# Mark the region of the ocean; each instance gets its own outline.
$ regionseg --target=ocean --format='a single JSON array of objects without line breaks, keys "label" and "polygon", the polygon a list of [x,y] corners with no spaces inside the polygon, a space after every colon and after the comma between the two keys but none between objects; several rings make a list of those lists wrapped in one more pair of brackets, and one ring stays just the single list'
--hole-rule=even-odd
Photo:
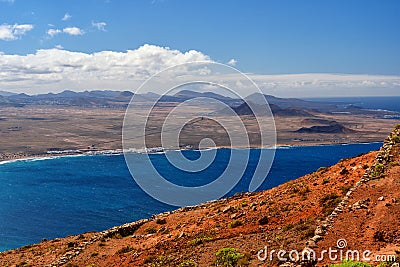
[{"label": "ocean", "polygon": [[396,112],[400,112],[400,96],[387,96],[383,97],[339,97],[317,98],[308,98],[304,100],[307,100],[325,102],[329,102],[347,104],[352,104],[363,108],[377,110],[387,110]]},{"label": "ocean", "polygon": [[[176,208],[162,203],[152,198],[142,191],[132,178],[126,166],[123,155],[99,155],[95,156],[72,156],[49,158],[20,160],[0,163],[0,251],[6,250],[33,243],[40,242],[42,238],[50,239],[90,231],[100,231],[114,226],[133,221]],[[342,158],[352,157],[373,150],[379,149],[381,143],[334,145],[302,147],[282,147],[277,149],[275,159],[268,177],[258,190],[268,189],[316,170],[320,167],[334,164]],[[164,154],[152,154],[151,159],[154,165],[174,183],[190,186],[205,184],[216,178],[223,170],[229,158],[230,149],[218,149],[215,161],[207,170],[194,174],[176,170],[173,166],[169,165]],[[241,180],[227,196],[232,195],[236,192],[246,191],[258,160],[259,149],[252,149],[248,166]],[[199,151],[183,151],[186,157],[194,159],[199,156]]]}]

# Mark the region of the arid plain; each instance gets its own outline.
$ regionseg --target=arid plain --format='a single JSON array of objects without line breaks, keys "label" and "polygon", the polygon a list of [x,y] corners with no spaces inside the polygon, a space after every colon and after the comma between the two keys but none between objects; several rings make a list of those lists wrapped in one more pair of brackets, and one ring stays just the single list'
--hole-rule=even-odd
[{"label": "arid plain", "polygon": [[[122,148],[122,131],[125,109],[117,108],[92,108],[65,106],[42,105],[36,106],[14,107],[0,107],[0,159],[7,159],[46,154],[50,150],[97,150],[118,149]],[[311,145],[341,143],[378,142],[384,139],[398,120],[393,120],[378,118],[372,114],[339,114],[315,113],[310,112],[311,116],[274,116],[277,133],[277,145]],[[207,137],[213,139],[217,146],[230,146],[229,139],[221,125],[214,120],[202,119],[191,123],[182,128],[180,139],[180,144],[184,146],[188,145],[196,147],[201,139]],[[161,127],[167,113],[170,108],[168,107],[160,108],[149,120],[146,139],[146,147],[155,147],[160,146],[160,135]],[[260,144],[259,137],[259,130],[255,118],[250,115],[241,115],[250,137],[250,145],[257,148]],[[314,127],[334,121],[348,131],[337,130],[331,132],[303,132],[298,129]],[[235,128],[236,121],[225,115],[219,115],[217,121],[223,121]],[[138,107],[134,112],[139,116],[144,116],[142,107]],[[139,137],[137,148],[143,147]],[[190,107],[186,111],[190,114]],[[138,133],[142,132],[138,128]]]}]

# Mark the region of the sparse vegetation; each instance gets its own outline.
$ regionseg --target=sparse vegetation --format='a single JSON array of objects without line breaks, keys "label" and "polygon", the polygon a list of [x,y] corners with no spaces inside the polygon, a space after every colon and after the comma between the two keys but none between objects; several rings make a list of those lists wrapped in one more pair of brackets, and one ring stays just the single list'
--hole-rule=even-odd
[{"label": "sparse vegetation", "polygon": [[374,168],[376,169],[374,170],[380,170],[384,169],[384,165],[379,163],[380,164],[376,164]]},{"label": "sparse vegetation", "polygon": [[68,241],[67,246],[68,248],[72,248],[75,247],[76,243],[77,242],[71,242],[73,241],[69,242]]},{"label": "sparse vegetation", "polygon": [[348,191],[353,187],[351,186],[343,186],[339,189],[341,189],[343,195],[346,195]]},{"label": "sparse vegetation", "polygon": [[306,185],[307,186],[302,187],[299,192],[299,193],[301,196],[305,196],[310,192],[311,192],[310,188]]},{"label": "sparse vegetation", "polygon": [[288,224],[286,224],[282,229],[283,232],[286,232],[292,229],[293,229],[294,225],[290,223]]},{"label": "sparse vegetation", "polygon": [[305,195],[311,191],[310,189],[306,184],[302,183],[293,183],[288,186],[292,193],[297,194],[304,197]]},{"label": "sparse vegetation", "polygon": [[166,224],[166,219],[164,218],[157,218],[156,221],[157,224]]},{"label": "sparse vegetation", "polygon": [[234,220],[228,224],[228,228],[235,228],[244,224],[239,220]]},{"label": "sparse vegetation", "polygon": [[125,246],[127,247],[124,247],[118,250],[117,253],[117,254],[121,254],[119,255],[124,254],[130,252],[134,250],[134,248],[130,246]]},{"label": "sparse vegetation", "polygon": [[246,266],[249,264],[248,257],[244,254],[240,253],[234,248],[223,248],[216,252],[216,260],[214,263],[215,266],[234,267],[238,266],[238,267],[242,266]]},{"label": "sparse vegetation", "polygon": [[311,237],[314,235],[315,227],[315,226],[312,221],[308,220],[305,221],[301,220],[299,222],[293,225],[292,226],[293,231],[303,238],[301,239],[306,239]]},{"label": "sparse vegetation", "polygon": [[268,224],[269,220],[268,216],[264,216],[258,220],[258,222],[261,226],[262,225]]},{"label": "sparse vegetation", "polygon": [[337,194],[333,193],[331,193],[326,195],[319,200],[319,203],[322,205],[324,214],[327,215],[329,215],[335,208],[340,202],[340,198]]},{"label": "sparse vegetation", "polygon": [[153,234],[157,232],[157,229],[154,227],[149,227],[145,229],[145,232],[148,234]]},{"label": "sparse vegetation", "polygon": [[330,179],[328,178],[324,178],[322,182],[322,185],[326,184],[330,182]]},{"label": "sparse vegetation", "polygon": [[397,136],[393,136],[392,140],[396,143],[400,143],[400,137],[396,135]]},{"label": "sparse vegetation", "polygon": [[172,262],[174,260],[170,257],[166,256],[162,256],[156,257],[158,256],[151,255],[144,259],[144,264],[146,264],[151,267],[161,267],[166,266]]},{"label": "sparse vegetation", "polygon": [[371,175],[373,178],[377,178],[381,177],[381,176],[384,172],[385,171],[385,167],[384,165],[379,163],[380,164],[376,164],[372,169]]},{"label": "sparse vegetation", "polygon": [[338,264],[334,264],[329,266],[330,267],[373,267],[373,265],[362,262],[355,261],[349,260],[343,260],[342,263]]},{"label": "sparse vegetation", "polygon": [[376,266],[379,267],[391,267],[393,264],[394,263],[389,261],[385,261],[380,263]]},{"label": "sparse vegetation", "polygon": [[34,246],[32,245],[26,245],[21,247],[17,250],[24,251],[30,249]]},{"label": "sparse vegetation", "polygon": [[213,240],[213,237],[209,236],[201,236],[196,238],[195,238],[188,242],[188,245],[192,245],[193,246],[203,244],[205,243]]},{"label": "sparse vegetation", "polygon": [[118,239],[122,239],[123,238],[121,234],[119,233],[115,233],[113,236],[113,238]]},{"label": "sparse vegetation", "polygon": [[198,265],[198,263],[192,260],[188,260],[184,261],[177,266],[179,267],[197,267]]},{"label": "sparse vegetation", "polygon": [[157,257],[153,255],[151,255],[147,257],[144,259],[144,264],[149,264],[153,262],[154,261],[156,261]]},{"label": "sparse vegetation", "polygon": [[385,242],[385,235],[383,231],[376,231],[373,236],[374,241],[379,242]]},{"label": "sparse vegetation", "polygon": [[349,174],[349,170],[345,167],[340,171],[340,175],[344,175]]}]

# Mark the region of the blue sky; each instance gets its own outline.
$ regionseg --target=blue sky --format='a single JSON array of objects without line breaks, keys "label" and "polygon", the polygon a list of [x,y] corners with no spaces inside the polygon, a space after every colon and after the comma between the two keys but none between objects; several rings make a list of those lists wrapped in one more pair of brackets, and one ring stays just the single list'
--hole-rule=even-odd
[{"label": "blue sky", "polygon": [[[58,47],[67,51],[82,52],[87,54],[103,51],[123,52],[137,49],[145,44],[171,48],[184,53],[191,50],[198,51],[216,61],[226,63],[232,59],[237,62],[236,67],[245,72],[260,74],[333,73],[380,75],[400,75],[400,36],[399,32],[400,20],[400,1],[339,0],[289,1],[285,0],[269,1],[196,1],[152,0],[123,1],[111,0],[60,0],[54,1],[0,0],[0,51],[8,55],[16,54],[23,55],[34,53],[38,50]],[[7,30],[17,34],[11,39],[6,37]],[[23,26],[18,29],[14,25],[31,25],[31,29]],[[3,25],[3,40],[1,27]]]}]

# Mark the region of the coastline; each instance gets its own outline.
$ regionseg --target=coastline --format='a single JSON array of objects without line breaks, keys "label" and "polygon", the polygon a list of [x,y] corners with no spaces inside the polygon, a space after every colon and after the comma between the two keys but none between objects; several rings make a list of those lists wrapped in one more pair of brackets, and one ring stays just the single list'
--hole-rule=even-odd
[{"label": "coastline", "polygon": [[[0,153],[0,165],[14,162],[21,161],[53,159],[63,157],[91,156],[102,155],[104,156],[109,155],[123,155],[124,153],[123,149],[111,149],[93,150],[89,150],[69,149],[71,150],[57,151],[48,151],[45,153],[32,153],[32,154],[20,152],[18,153]],[[340,143],[296,143],[295,145],[291,144],[276,144],[274,149],[283,149],[301,147],[333,146],[345,145],[366,144],[383,143],[380,141],[374,141],[372,142],[362,142]],[[153,148],[147,148],[147,150],[142,149],[132,150],[127,151],[129,152],[147,154],[158,153],[162,153],[168,151],[177,151],[177,149],[167,149],[159,147],[155,147]],[[219,147],[208,148],[204,148],[200,150],[219,149],[246,149],[241,147],[236,147],[234,148],[226,146],[217,146]],[[248,149],[267,149],[269,147],[253,146]],[[191,150],[197,151],[200,149],[191,149],[181,148],[180,151]]]}]

